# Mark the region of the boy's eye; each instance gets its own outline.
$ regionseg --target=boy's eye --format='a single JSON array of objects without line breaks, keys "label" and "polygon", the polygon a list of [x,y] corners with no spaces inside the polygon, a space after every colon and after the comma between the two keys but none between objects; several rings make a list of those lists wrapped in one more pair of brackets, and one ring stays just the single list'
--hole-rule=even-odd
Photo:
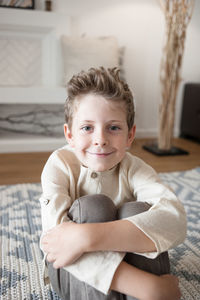
[{"label": "boy's eye", "polygon": [[93,130],[92,129],[92,127],[90,126],[83,126],[81,129],[86,132]]},{"label": "boy's eye", "polygon": [[113,125],[111,127],[110,125],[110,130],[113,131],[115,131],[120,130],[119,126]]}]

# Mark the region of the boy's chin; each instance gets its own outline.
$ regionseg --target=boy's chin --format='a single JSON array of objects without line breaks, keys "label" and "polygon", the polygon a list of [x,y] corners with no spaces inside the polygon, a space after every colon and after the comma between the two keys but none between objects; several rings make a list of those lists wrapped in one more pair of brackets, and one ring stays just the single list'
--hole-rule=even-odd
[{"label": "boy's chin", "polygon": [[113,168],[115,166],[109,165],[111,166],[107,165],[108,166],[103,165],[99,165],[95,163],[91,164],[89,162],[89,164],[85,162],[81,161],[80,161],[83,167],[88,168],[95,172],[102,172],[107,171]]},{"label": "boy's chin", "polygon": [[103,172],[108,171],[112,169],[118,164],[118,160],[112,160],[112,161],[108,159],[95,159],[89,160],[83,159],[79,157],[79,161],[81,162],[82,166],[83,166],[90,169],[95,172]]},{"label": "boy's chin", "polygon": [[94,165],[94,164],[90,166],[88,166],[92,171],[97,172],[103,172],[108,171],[115,167],[115,165],[96,165],[98,164]]}]

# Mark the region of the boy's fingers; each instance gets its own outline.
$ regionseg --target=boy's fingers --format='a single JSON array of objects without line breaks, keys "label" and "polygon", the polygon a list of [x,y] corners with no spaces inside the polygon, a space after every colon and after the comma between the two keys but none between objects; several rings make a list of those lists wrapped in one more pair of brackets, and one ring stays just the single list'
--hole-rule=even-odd
[{"label": "boy's fingers", "polygon": [[48,231],[44,233],[43,234],[42,238],[41,239],[42,244],[43,243],[47,243],[49,238],[49,234],[51,233],[51,230]]},{"label": "boy's fingers", "polygon": [[47,244],[43,244],[42,242],[42,250],[47,253],[48,253],[48,249]]},{"label": "boy's fingers", "polygon": [[53,250],[50,244],[46,243],[43,244],[42,242],[42,250],[46,253],[52,253],[53,251]]},{"label": "boy's fingers", "polygon": [[46,258],[48,262],[53,263],[55,260],[54,256],[50,254],[49,255],[48,253]]},{"label": "boy's fingers", "polygon": [[54,268],[57,269],[67,266],[67,264],[65,264],[61,261],[58,259],[56,260],[55,258],[53,265]]},{"label": "boy's fingers", "polygon": [[60,267],[59,263],[55,260],[53,264],[53,267],[56,269],[60,268]]},{"label": "boy's fingers", "polygon": [[46,237],[42,237],[41,241],[42,245],[47,244],[47,238]]}]

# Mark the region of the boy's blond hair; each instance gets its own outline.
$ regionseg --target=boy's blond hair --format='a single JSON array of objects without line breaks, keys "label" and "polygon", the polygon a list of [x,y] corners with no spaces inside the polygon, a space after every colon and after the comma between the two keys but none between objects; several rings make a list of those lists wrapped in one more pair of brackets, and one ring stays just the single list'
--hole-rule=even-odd
[{"label": "boy's blond hair", "polygon": [[65,121],[71,129],[75,107],[76,102],[78,97],[83,95],[90,94],[99,95],[103,96],[107,100],[121,101],[125,103],[126,107],[127,117],[127,122],[129,130],[131,129],[134,124],[134,119],[135,111],[134,106],[133,95],[128,86],[125,82],[120,79],[119,74],[120,70],[118,68],[106,69],[103,67],[98,68],[91,68],[87,71],[82,71],[78,74],[73,76],[67,85],[67,92],[68,96],[65,103]]}]

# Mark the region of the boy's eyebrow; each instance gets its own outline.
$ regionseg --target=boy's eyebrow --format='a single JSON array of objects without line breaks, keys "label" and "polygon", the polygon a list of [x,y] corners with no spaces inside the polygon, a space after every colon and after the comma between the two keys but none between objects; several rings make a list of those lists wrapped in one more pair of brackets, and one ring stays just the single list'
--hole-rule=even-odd
[{"label": "boy's eyebrow", "polygon": [[125,121],[123,120],[110,120],[110,122],[119,122],[123,123]]},{"label": "boy's eyebrow", "polygon": [[[121,120],[110,120],[105,123],[113,122],[122,123],[125,121]],[[94,122],[96,121],[94,120],[81,120],[81,122],[95,123]]]}]

